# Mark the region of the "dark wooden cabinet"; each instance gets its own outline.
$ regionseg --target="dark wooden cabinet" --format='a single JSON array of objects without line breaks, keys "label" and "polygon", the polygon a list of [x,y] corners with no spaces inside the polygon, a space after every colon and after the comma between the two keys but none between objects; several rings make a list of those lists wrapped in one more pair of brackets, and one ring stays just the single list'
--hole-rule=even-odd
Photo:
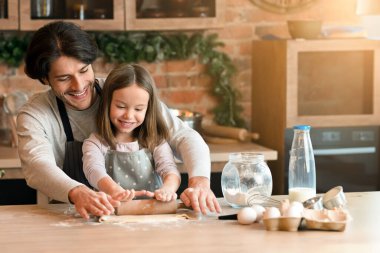
[{"label": "dark wooden cabinet", "polygon": [[10,205],[37,204],[37,195],[36,191],[28,186],[27,185],[24,179],[2,179],[0,182],[0,205]]},{"label": "dark wooden cabinet", "polygon": [[155,1],[149,0],[142,1],[140,0],[125,1],[126,27],[127,30],[192,30],[201,29],[218,28],[223,26],[225,11],[225,0],[205,0],[201,1],[187,0],[166,0],[162,1],[158,0]]},{"label": "dark wooden cabinet", "polygon": [[[77,23],[85,30],[102,31],[125,31],[182,30],[196,30],[222,27],[224,22],[225,8],[225,0],[198,0],[194,1],[188,0],[102,0],[95,1],[85,0],[65,0],[61,1],[47,0],[0,0],[0,4],[4,2],[4,8],[0,8],[0,30],[12,30],[33,31],[50,22],[56,20],[65,20]],[[162,4],[158,7],[157,3]],[[40,5],[43,2],[44,6]]]},{"label": "dark wooden cabinet", "polygon": [[18,13],[19,7],[18,3],[19,4],[18,0],[0,0],[0,29],[3,30],[18,30],[19,28],[19,21],[18,23],[19,17],[19,11]]},{"label": "dark wooden cabinet", "polygon": [[54,20],[59,20],[63,19],[69,21],[77,23],[85,30],[96,30],[103,31],[124,30],[125,28],[124,22],[125,18],[124,13],[124,0],[114,0],[110,1],[106,0],[96,1],[91,1],[87,0],[83,1],[76,0],[52,1],[49,6],[49,10],[46,10],[46,6],[43,8],[39,8],[37,0],[26,0],[20,2],[20,30],[36,30],[40,27]]}]

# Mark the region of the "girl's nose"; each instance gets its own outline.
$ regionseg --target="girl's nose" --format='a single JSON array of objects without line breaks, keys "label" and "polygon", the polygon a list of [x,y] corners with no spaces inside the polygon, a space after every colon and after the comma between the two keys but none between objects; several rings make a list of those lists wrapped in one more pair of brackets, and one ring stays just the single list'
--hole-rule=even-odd
[{"label": "girl's nose", "polygon": [[126,110],[123,115],[124,118],[127,119],[131,118],[132,117],[132,113],[130,111]]}]

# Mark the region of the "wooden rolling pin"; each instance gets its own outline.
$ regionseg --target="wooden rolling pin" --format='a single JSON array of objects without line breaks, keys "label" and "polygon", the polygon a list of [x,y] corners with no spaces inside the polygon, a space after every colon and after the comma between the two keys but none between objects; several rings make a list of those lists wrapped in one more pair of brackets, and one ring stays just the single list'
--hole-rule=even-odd
[{"label": "wooden rolling pin", "polygon": [[259,139],[259,134],[257,133],[249,133],[247,129],[241,128],[224,126],[216,125],[208,125],[204,124],[203,126],[202,124],[202,133],[206,135],[213,136],[228,138],[235,139],[241,141],[255,140]]},{"label": "wooden rolling pin", "polygon": [[159,201],[155,199],[143,199],[141,200],[133,200],[125,202],[121,202],[120,206],[116,208],[115,213],[117,215],[141,215],[164,214],[172,214],[176,213],[177,209],[184,209],[182,208],[190,209],[182,203],[178,203],[174,200],[170,202],[165,202]]}]

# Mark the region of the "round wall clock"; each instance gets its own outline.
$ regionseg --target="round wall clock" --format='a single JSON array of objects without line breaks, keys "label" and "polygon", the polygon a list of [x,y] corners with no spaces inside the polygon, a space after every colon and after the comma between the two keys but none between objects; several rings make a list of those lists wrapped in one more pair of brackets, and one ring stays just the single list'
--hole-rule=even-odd
[{"label": "round wall clock", "polygon": [[302,8],[308,7],[309,6],[313,3],[317,1],[318,0],[251,0],[252,3],[261,8],[267,11],[277,13],[284,14],[296,11]]}]

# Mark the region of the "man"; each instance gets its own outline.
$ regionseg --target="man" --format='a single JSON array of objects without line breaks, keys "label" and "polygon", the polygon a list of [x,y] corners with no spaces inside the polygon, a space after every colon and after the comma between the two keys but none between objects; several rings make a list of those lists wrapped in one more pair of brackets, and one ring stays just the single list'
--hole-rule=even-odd
[{"label": "man", "polygon": [[[97,56],[97,45],[90,36],[73,23],[59,21],[48,24],[36,31],[32,38],[26,54],[25,63],[25,72],[30,78],[39,80],[42,84],[50,86],[50,90],[35,95],[30,100],[20,111],[17,118],[17,127],[19,142],[19,154],[21,159],[22,167],[28,185],[40,191],[55,200],[73,203],[82,217],[89,218],[89,214],[100,216],[111,214],[120,203],[104,193],[94,191],[87,187],[88,183],[83,174],[81,144],[95,129],[95,116],[97,112],[101,90],[104,80],[95,78],[92,65]],[[214,195],[210,189],[210,159],[208,147],[198,133],[185,125],[181,120],[171,115],[166,106],[162,104],[165,118],[170,129],[171,135],[169,142],[175,153],[182,158],[189,175],[189,186],[180,196],[182,201],[196,211],[207,212],[207,210],[221,212],[220,207]]]}]

